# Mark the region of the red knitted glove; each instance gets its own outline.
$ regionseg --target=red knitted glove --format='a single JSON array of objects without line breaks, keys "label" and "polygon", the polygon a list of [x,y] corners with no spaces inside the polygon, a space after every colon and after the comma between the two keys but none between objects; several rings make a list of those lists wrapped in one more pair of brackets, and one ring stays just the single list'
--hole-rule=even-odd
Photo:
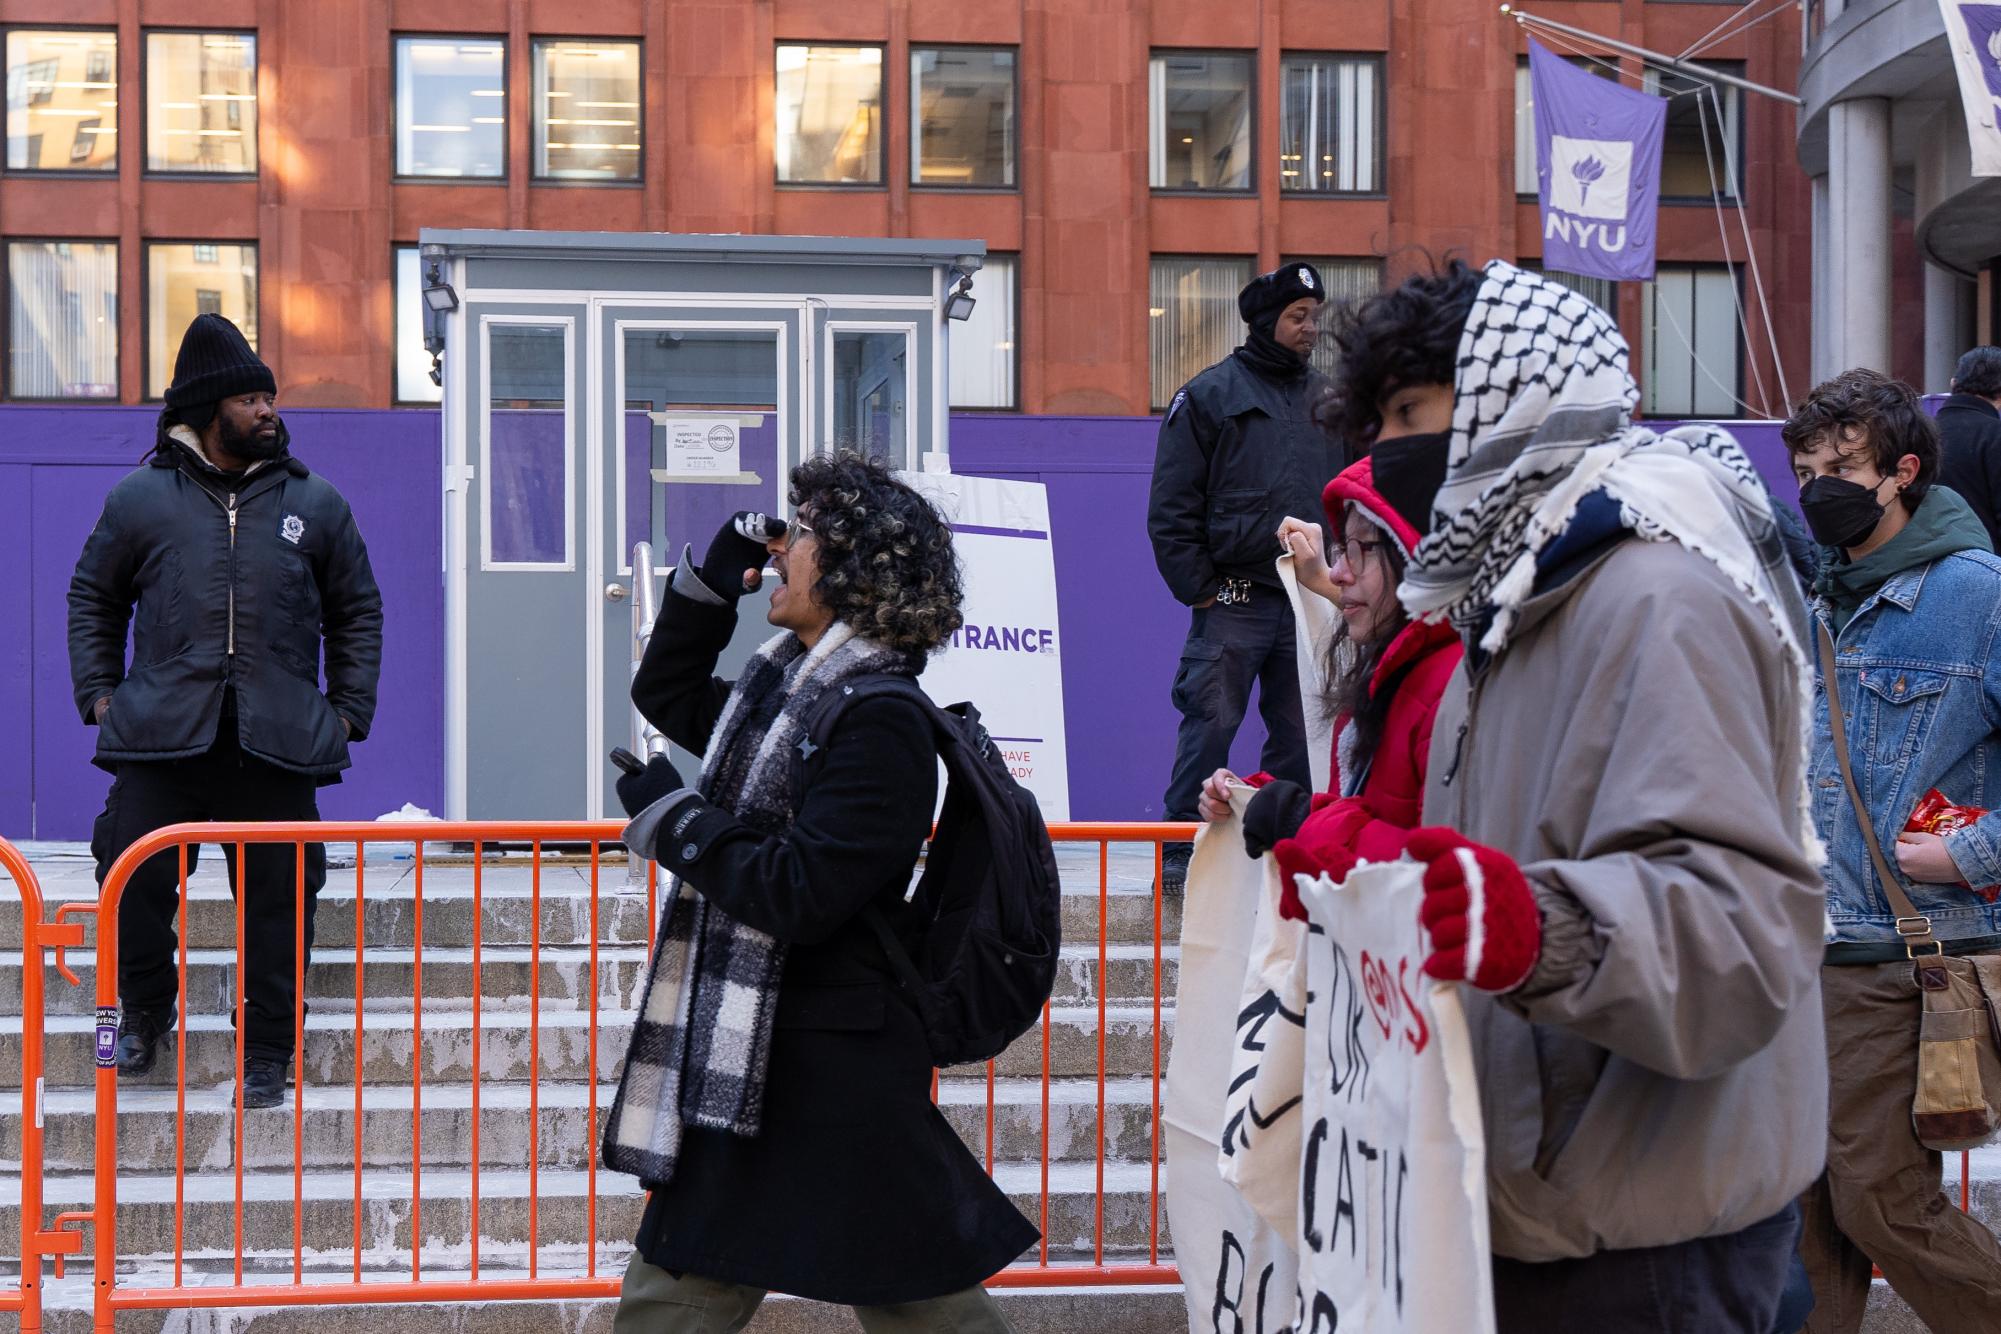
[{"label": "red knitted glove", "polygon": [[1427,974],[1444,981],[1464,981],[1481,990],[1497,993],[1512,991],[1528,980],[1542,948],[1540,914],[1534,895],[1518,865],[1501,851],[1471,842],[1450,828],[1435,827],[1413,830],[1405,847],[1411,857],[1426,864],[1419,920],[1430,936],[1432,951],[1422,967]]},{"label": "red knitted glove", "polygon": [[1279,841],[1272,850],[1281,878],[1280,915],[1285,918],[1303,921],[1308,917],[1298,893],[1295,876],[1304,875],[1314,879],[1323,874],[1337,883],[1345,879],[1357,864],[1354,855],[1336,847],[1327,846],[1315,847],[1302,843],[1297,837]]}]

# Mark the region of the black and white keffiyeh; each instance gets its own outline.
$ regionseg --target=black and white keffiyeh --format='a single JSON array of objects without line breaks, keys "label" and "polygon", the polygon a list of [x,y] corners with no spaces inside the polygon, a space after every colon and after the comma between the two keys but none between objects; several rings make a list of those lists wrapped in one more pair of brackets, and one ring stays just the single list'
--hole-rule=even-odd
[{"label": "black and white keffiyeh", "polygon": [[[659,1185],[672,1179],[686,1123],[748,1137],[759,1133],[774,1011],[785,954],[783,942],[731,918],[677,876],[673,878],[617,1095],[606,1124],[603,1146],[605,1166]],[[809,650],[789,631],[768,641],[739,676],[713,731],[698,787],[703,795],[761,833],[781,833],[795,818],[790,762],[801,744],[814,705],[829,687],[859,675],[909,670],[908,655],[857,635],[851,627],[837,623]],[[628,829],[627,842],[651,849],[668,812],[643,812]]]},{"label": "black and white keffiyeh", "polygon": [[[1621,522],[1643,541],[1675,541],[1708,559],[1769,618],[1799,676],[1803,720],[1813,695],[1806,612],[1791,572],[1769,494],[1737,440],[1714,426],[1694,425],[1658,433],[1632,423],[1639,392],[1628,370],[1628,347],[1609,316],[1579,294],[1546,277],[1498,260],[1489,263],[1459,345],[1446,479],[1434,502],[1432,529],[1414,554],[1398,594],[1412,616],[1449,620],[1469,644],[1491,654],[1505,648],[1520,608],[1534,590],[1539,553],[1566,530],[1583,499],[1601,491],[1620,506]],[[1809,850],[1818,847],[1804,786],[1799,801]]]}]

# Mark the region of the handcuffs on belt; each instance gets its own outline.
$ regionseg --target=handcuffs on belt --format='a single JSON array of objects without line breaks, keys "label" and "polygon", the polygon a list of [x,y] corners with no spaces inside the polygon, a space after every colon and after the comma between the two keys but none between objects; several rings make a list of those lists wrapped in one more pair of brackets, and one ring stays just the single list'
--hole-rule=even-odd
[{"label": "handcuffs on belt", "polygon": [[1215,596],[1216,604],[1225,606],[1247,604],[1252,600],[1253,582],[1247,577],[1225,577],[1221,581]]}]

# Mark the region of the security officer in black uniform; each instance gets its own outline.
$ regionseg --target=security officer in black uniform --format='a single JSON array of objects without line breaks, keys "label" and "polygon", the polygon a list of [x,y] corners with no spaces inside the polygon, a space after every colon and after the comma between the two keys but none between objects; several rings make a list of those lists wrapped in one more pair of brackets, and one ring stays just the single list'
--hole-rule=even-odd
[{"label": "security officer in black uniform", "polygon": [[[349,506],[337,490],[288,453],[289,437],[276,409],[276,379],[231,321],[202,313],[184,334],[150,461],[115,486],[76,566],[69,593],[69,649],[75,699],[83,720],[99,729],[95,763],[116,775],[92,840],[99,884],[119,855],[146,833],[178,821],[317,821],[316,792],[349,765],[349,745],[366,737],[375,712],[383,627],[382,601]],[[251,844],[243,867],[246,1007],[244,1107],[273,1107],[282,1101],[294,1036],[295,884],[303,877],[305,950],[312,950],[315,898],[326,877],[323,845]],[[176,960],[177,856],[164,850],[135,871],[119,904],[119,1070],[135,1076],[153,1068],[159,1039],[172,1028],[178,985]],[[235,846],[223,846],[232,892],[238,884]]]},{"label": "security officer in black uniform", "polygon": [[[1260,710],[1267,730],[1262,767],[1276,777],[1311,787],[1291,609],[1275,570],[1280,523],[1288,516],[1318,519],[1323,488],[1345,463],[1342,451],[1314,419],[1333,387],[1309,365],[1324,295],[1321,277],[1311,265],[1289,264],[1253,279],[1237,300],[1250,333],[1241,347],[1188,382],[1170,402],[1159,433],[1149,506],[1149,531],[1158,568],[1175,597],[1194,610],[1172,694],[1182,719],[1163,815],[1170,821],[1195,821],[1202,780],[1224,765],[1246,710],[1253,680],[1261,683]],[[1189,844],[1169,845],[1163,877],[1165,888],[1176,890],[1185,874]]]}]

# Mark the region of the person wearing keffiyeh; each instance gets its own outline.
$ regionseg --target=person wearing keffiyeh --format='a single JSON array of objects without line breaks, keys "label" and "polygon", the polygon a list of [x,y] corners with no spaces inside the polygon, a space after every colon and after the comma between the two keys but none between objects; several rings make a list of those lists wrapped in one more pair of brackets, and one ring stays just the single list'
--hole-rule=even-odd
[{"label": "person wearing keffiyeh", "polygon": [[[980,1283],[1021,1254],[1039,1235],[985,1173],[931,1101],[932,1060],[916,1006],[901,990],[870,919],[870,909],[916,954],[927,926],[904,898],[935,809],[938,766],[929,717],[907,698],[875,697],[849,706],[821,744],[809,732],[816,701],[863,675],[915,675],[961,624],[962,582],[949,528],[928,502],[877,462],[849,452],[802,463],[790,477],[791,524],[739,513],[718,532],[699,567],[684,549],[632,688],[635,704],[671,741],[704,759],[691,785],[665,756],[619,781],[628,849],[656,860],[669,878],[661,925],[618,1092],[603,1132],[606,1167],[639,1176],[650,1192],[614,1321],[615,1334],[735,1330],[751,1320],[767,1290],[851,1306],[871,1334],[939,1328],[994,1334],[1010,1327]],[[739,599],[759,587],[767,559],[778,573],[767,619],[779,629],[731,683],[712,676],[736,626]]]},{"label": "person wearing keffiyeh", "polygon": [[1811,679],[1804,607],[1765,488],[1735,439],[1711,426],[1656,432],[1636,423],[1627,345],[1606,313],[1555,280],[1497,260],[1476,271],[1456,262],[1367,302],[1341,326],[1343,429],[1371,445],[1379,490],[1427,495],[1431,522],[1398,591],[1411,616],[1453,627],[1467,651],[1435,718],[1422,821],[1402,851],[1426,867],[1419,916],[1429,936],[1427,974],[1463,986],[1485,1121],[1495,1303],[1501,1334],[1632,1330],[1770,1334],[1800,1224],[1794,1199],[1820,1172],[1826,1123],[1826,1068],[1817,979],[1823,920],[1807,771]]}]

